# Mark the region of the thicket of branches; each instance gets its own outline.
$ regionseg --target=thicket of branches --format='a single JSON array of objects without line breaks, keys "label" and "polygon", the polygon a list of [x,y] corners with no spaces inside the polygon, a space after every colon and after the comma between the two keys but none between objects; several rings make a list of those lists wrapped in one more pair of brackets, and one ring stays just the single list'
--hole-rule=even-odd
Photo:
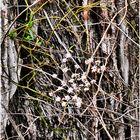
[{"label": "thicket of branches", "polygon": [[10,104],[5,108],[8,118],[5,133],[5,139],[37,140],[41,139],[55,140],[59,139],[72,140],[120,140],[129,139],[138,140],[138,110],[139,106],[138,91],[138,46],[138,1],[122,1],[104,0],[96,1],[89,0],[87,4],[85,0],[46,0],[34,1],[21,0],[19,1],[10,1],[7,5],[9,14],[11,13],[9,20],[9,31],[5,32],[3,43],[7,38],[13,42],[17,56],[14,60],[17,62],[16,71],[19,79],[15,82],[10,73],[5,70],[5,64],[3,67],[4,78],[9,78],[9,81],[13,83],[17,86],[16,92],[11,94],[14,94],[6,104]]}]

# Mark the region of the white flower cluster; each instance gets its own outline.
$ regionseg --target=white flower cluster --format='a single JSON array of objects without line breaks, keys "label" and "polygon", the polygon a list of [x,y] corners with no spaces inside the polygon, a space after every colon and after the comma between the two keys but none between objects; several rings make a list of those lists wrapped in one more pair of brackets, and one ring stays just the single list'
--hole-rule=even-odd
[{"label": "white flower cluster", "polygon": [[[81,98],[76,95],[72,96],[67,95],[63,98],[62,98],[58,96],[57,95],[54,99],[56,103],[57,102],[61,103],[62,107],[66,107],[68,104],[75,104],[76,106],[76,107],[80,108],[82,104],[82,98]],[[53,96],[53,94],[51,93],[48,94],[51,96]]]},{"label": "white flower cluster", "polygon": [[67,73],[68,69],[69,71],[68,67],[66,67],[62,69],[63,73]]},{"label": "white flower cluster", "polygon": [[93,60],[94,59],[90,58],[86,60],[85,59],[85,64],[87,64],[87,65],[93,62]]},{"label": "white flower cluster", "polygon": [[52,74],[53,79],[54,78],[57,78],[57,74]]},{"label": "white flower cluster", "polygon": [[79,93],[81,90],[82,92],[85,91],[86,92],[90,90],[90,86],[95,83],[97,82],[93,79],[90,81],[89,81],[87,76],[86,73],[86,72],[81,73],[83,74],[77,73],[73,73],[70,80],[67,82],[71,85],[70,86],[67,91],[69,92],[67,93]]},{"label": "white flower cluster", "polygon": [[81,107],[82,103],[82,98],[81,98],[76,95],[75,94],[72,98],[74,102],[75,100],[75,104],[79,109]]},{"label": "white flower cluster", "polygon": [[72,57],[73,56],[69,53],[66,53],[65,57],[62,59],[62,63],[66,63],[68,59]]},{"label": "white flower cluster", "polygon": [[96,73],[94,72],[100,73],[104,72],[106,70],[106,66],[104,65],[100,66],[100,67],[95,65],[91,67],[91,69],[92,73]]},{"label": "white flower cluster", "polygon": [[[98,72],[96,73],[100,73],[106,70],[106,66],[105,65],[101,65],[100,67],[101,61],[100,60],[96,60],[94,63],[96,64],[91,67],[91,72],[93,73]],[[91,64],[93,63],[93,59],[92,58],[88,58],[90,59],[85,60],[85,63],[86,65]]]},{"label": "white flower cluster", "polygon": [[[49,95],[49,96],[53,97],[54,101],[57,102],[61,103],[62,108],[63,107],[65,107],[68,105],[74,105],[79,108],[81,107],[83,102],[81,98],[77,95],[80,93],[89,92],[92,85],[96,83],[97,82],[93,79],[89,79],[87,72],[83,72],[77,69],[80,69],[80,66],[77,64],[74,65],[75,71],[76,72],[72,72],[71,67],[67,66],[68,63],[69,65],[69,59],[70,61],[72,57],[71,53],[66,53],[64,58],[62,60],[62,65],[61,69],[63,73],[66,78],[63,79],[65,80],[61,80],[60,78],[61,86],[58,86],[54,92],[50,92]],[[93,63],[93,58],[88,58],[90,59],[85,60],[85,64],[88,65],[90,64],[91,66],[91,72],[93,73],[98,72],[96,73],[100,73],[106,70],[106,66],[104,65],[101,66],[101,62],[102,61],[98,60],[94,62]],[[59,96],[53,93],[60,92],[61,92],[64,91],[64,95],[66,93],[68,94],[62,97],[62,96],[63,95]],[[52,74],[52,77],[58,79],[59,79],[57,74]],[[67,74],[68,76],[70,72],[71,73],[71,77],[70,79],[68,78],[67,80]]]}]

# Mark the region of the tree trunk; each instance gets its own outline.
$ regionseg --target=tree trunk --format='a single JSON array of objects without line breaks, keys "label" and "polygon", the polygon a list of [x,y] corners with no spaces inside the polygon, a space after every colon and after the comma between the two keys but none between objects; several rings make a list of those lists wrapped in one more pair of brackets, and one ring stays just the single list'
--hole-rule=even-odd
[{"label": "tree trunk", "polygon": [[18,81],[19,81],[19,78],[21,67],[17,65],[21,63],[22,63],[21,59],[19,58],[17,53],[14,40],[13,40],[8,37],[7,37],[11,30],[14,29],[14,24],[12,27],[12,22],[11,22],[15,16],[15,10],[9,8],[9,4],[4,1],[2,1],[1,4],[1,9],[0,28],[0,33],[1,37],[0,38],[1,42],[0,55],[1,60],[0,61],[1,68],[0,69],[0,76],[1,74],[0,83],[1,88],[0,101],[1,101],[0,108],[0,135],[2,140],[4,139],[6,125],[7,125],[8,118],[8,114],[7,114],[9,102],[16,90]]},{"label": "tree trunk", "polygon": [[121,140],[128,139],[139,140],[138,127],[139,102],[138,95],[138,51],[139,47],[138,40],[138,1],[126,1],[102,0],[98,1],[94,0],[52,0],[46,1],[42,0],[36,1],[31,0],[27,2],[23,0],[11,1],[8,4],[3,2],[3,8],[1,14],[1,32],[3,35],[1,47],[1,89],[1,104],[0,108],[1,112],[1,127],[0,131],[2,139],[41,140],[55,140],[59,139],[78,140]]}]

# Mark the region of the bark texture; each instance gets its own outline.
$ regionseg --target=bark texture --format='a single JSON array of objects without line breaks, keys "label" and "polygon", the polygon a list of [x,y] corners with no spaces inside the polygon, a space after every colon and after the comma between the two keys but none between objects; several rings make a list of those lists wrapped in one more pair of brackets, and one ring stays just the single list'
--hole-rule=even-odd
[{"label": "bark texture", "polygon": [[[10,25],[12,25],[11,22],[16,15],[15,14],[15,10],[9,8],[10,5],[4,1],[2,1],[1,5],[1,9],[0,30],[1,39],[0,37],[1,43],[0,54],[1,58],[0,63],[1,66],[0,71],[0,77],[1,75],[0,82],[1,91],[0,94],[0,102],[1,100],[0,109],[0,135],[2,140],[4,139],[6,124],[7,126],[8,117],[7,113],[10,100],[13,96],[16,90],[17,86],[16,84],[18,83],[20,72],[21,67],[17,65],[20,63],[22,63],[21,59],[19,58],[17,53],[14,40],[13,40],[8,37],[5,37],[9,34],[8,29],[9,31],[11,30],[15,27]],[[11,28],[8,27],[12,26],[11,27]],[[14,6],[14,3],[13,4]]]},{"label": "bark texture", "polygon": [[[139,105],[138,92],[138,54],[139,50],[138,39],[138,1],[104,0],[97,1],[95,0],[63,0],[35,1],[31,0],[27,2],[23,0],[11,1],[8,3],[3,3],[5,9],[2,10],[1,31],[4,37],[2,41],[1,54],[2,75],[1,82],[1,127],[0,131],[2,139],[41,140],[55,140],[59,139],[76,140],[121,140],[128,139],[139,140],[138,127],[138,111]],[[13,26],[10,27],[11,22]]]}]

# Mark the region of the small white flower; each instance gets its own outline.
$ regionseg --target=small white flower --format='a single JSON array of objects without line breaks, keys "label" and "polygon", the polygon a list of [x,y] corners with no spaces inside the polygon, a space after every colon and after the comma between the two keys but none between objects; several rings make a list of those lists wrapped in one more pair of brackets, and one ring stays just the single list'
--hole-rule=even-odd
[{"label": "small white flower", "polygon": [[66,86],[67,85],[65,81],[61,81],[62,86]]},{"label": "small white flower", "polygon": [[67,103],[68,102],[63,101],[61,105],[63,106],[61,107],[66,107]]},{"label": "small white flower", "polygon": [[74,83],[73,82],[72,86],[75,90],[77,87],[78,86]]},{"label": "small white flower", "polygon": [[71,87],[69,88],[68,89],[68,93],[72,93],[73,92],[73,88]]},{"label": "small white flower", "polygon": [[84,91],[89,91],[89,88],[87,86],[85,89],[84,87]]},{"label": "small white flower", "polygon": [[72,100],[77,100],[77,95],[74,95],[72,98]]},{"label": "small white flower", "polygon": [[89,64],[93,62],[93,60],[94,59],[90,58],[86,60],[85,59],[85,64]]},{"label": "small white flower", "polygon": [[92,72],[96,72],[97,70],[97,66],[92,66],[91,70],[92,68]]},{"label": "small white flower", "polygon": [[77,107],[80,108],[82,104],[82,99],[79,97],[78,97],[75,104],[76,104]]},{"label": "small white flower", "polygon": [[96,79],[95,81],[94,79],[89,82],[92,84],[96,83]]},{"label": "small white flower", "polygon": [[77,102],[76,105],[79,109],[81,106],[81,102]]},{"label": "small white flower", "polygon": [[87,80],[85,83],[86,88],[87,87],[91,86],[90,85],[90,84]]},{"label": "small white flower", "polygon": [[81,68],[80,67],[80,66],[76,64],[75,67],[77,69]]},{"label": "small white flower", "polygon": [[81,80],[84,81],[87,79],[86,73],[83,73],[81,77]]},{"label": "small white flower", "polygon": [[53,97],[52,96],[54,95],[53,92],[49,92],[49,96]]},{"label": "small white flower", "polygon": [[61,70],[65,73],[69,70],[68,69],[66,66],[65,68]]},{"label": "small white flower", "polygon": [[71,79],[67,82],[72,83],[74,82],[74,79]]},{"label": "small white flower", "polygon": [[78,97],[77,98],[77,102],[82,102],[82,98]]},{"label": "small white flower", "polygon": [[106,69],[105,65],[102,65],[101,67],[101,71],[105,71]]},{"label": "small white flower", "polygon": [[62,89],[64,88],[59,86],[57,90],[59,91],[60,90],[64,90]]},{"label": "small white flower", "polygon": [[66,95],[65,98],[66,101],[69,101],[70,100],[70,96],[68,95]]},{"label": "small white flower", "polygon": [[52,74],[53,79],[54,78],[57,78],[57,74]]},{"label": "small white flower", "polygon": [[58,95],[55,99],[56,102],[60,102],[61,100],[61,99]]},{"label": "small white flower", "polygon": [[67,62],[67,58],[63,58],[62,61],[63,63]]},{"label": "small white flower", "polygon": [[75,73],[73,73],[72,76],[72,78],[78,78],[79,74]]},{"label": "small white flower", "polygon": [[66,58],[71,58],[71,54],[69,53],[67,53],[66,56]]}]

